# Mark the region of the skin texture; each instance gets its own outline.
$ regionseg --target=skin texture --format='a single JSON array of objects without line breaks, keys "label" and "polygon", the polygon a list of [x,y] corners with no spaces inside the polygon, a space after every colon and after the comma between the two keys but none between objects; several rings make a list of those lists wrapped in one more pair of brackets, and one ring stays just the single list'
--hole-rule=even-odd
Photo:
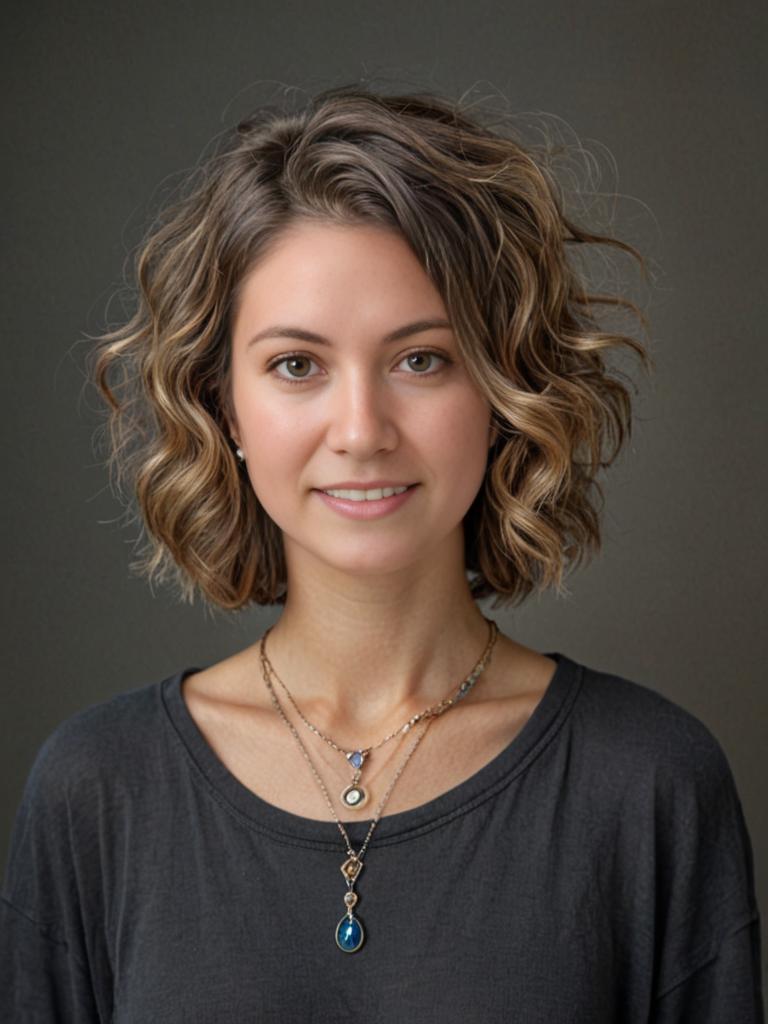
[{"label": "skin texture", "polygon": [[[449,317],[439,293],[401,235],[379,226],[343,226],[303,221],[290,226],[244,280],[232,324],[232,437],[245,454],[249,481],[261,503],[283,532],[288,572],[288,600],[268,639],[268,656],[308,719],[348,749],[375,743],[410,716],[451,693],[470,672],[486,646],[489,629],[467,586],[463,557],[463,518],[481,486],[493,436],[490,407],[463,365],[451,325],[384,342],[385,335],[414,322]],[[323,816],[323,799],[313,778],[286,793],[283,771],[295,765],[296,743],[270,704],[261,675],[257,642],[237,655],[186,679],[185,699],[211,745],[239,778],[267,799],[310,817]],[[533,711],[553,673],[555,662],[499,633],[492,660],[468,699],[433,723],[414,760],[424,761],[413,782],[390,806],[403,808],[430,798],[478,769],[507,744]],[[349,480],[369,481],[381,478],[418,486],[402,508],[374,520],[352,520],[329,508],[314,490]],[[316,763],[344,783],[351,773],[338,755],[301,726]],[[251,339],[277,324],[322,334],[329,344],[271,335],[255,342]],[[388,743],[379,756],[384,786],[391,775],[385,766],[398,744]],[[451,751],[451,768],[441,756],[429,770],[429,747]]]},{"label": "skin texture", "polygon": [[[489,446],[490,409],[457,361],[458,351],[451,328],[435,329],[382,345],[383,336],[393,329],[431,316],[449,320],[439,295],[400,236],[375,228],[305,225],[291,231],[266,262],[248,277],[233,333],[233,397],[237,421],[234,433],[246,455],[248,476],[263,506],[283,531],[291,572],[303,576],[307,570],[354,577],[375,587],[379,578],[410,574],[456,545],[463,517],[481,485]],[[328,509],[310,490],[342,481],[377,478],[421,485],[401,512],[372,522],[352,521]],[[264,339],[247,348],[248,339],[267,325],[288,323],[316,331],[332,341],[330,347],[291,339]],[[301,363],[266,372],[264,364],[291,348],[302,350]],[[450,365],[437,357],[406,358],[421,346],[433,346],[455,362]]]},{"label": "skin texture", "polygon": [[[359,684],[351,666],[370,660],[383,666],[377,688],[391,699],[399,686],[411,689],[426,666],[417,664],[428,640],[422,630],[404,630],[426,604],[433,604],[435,630],[448,608],[433,601],[436,590],[446,591],[453,616],[472,613],[475,650],[486,628],[468,605],[462,562],[462,519],[481,485],[491,439],[490,408],[461,363],[451,327],[436,329],[384,344],[383,336],[404,325],[430,318],[449,319],[442,298],[401,236],[376,226],[352,227],[304,222],[290,228],[244,283],[232,333],[233,436],[245,453],[248,475],[258,499],[283,531],[289,575],[289,600],[273,644],[280,646],[279,635],[317,635],[313,666],[320,655],[330,668],[322,691],[340,700]],[[369,480],[377,478],[420,484],[405,506],[392,515],[366,522],[353,521],[328,508],[312,489],[347,480]],[[329,345],[276,337],[247,343],[271,325],[287,325],[314,331],[329,339]],[[300,363],[268,369],[274,358],[301,351]],[[407,356],[429,345],[445,357],[421,355],[415,362]],[[405,644],[393,658],[391,636],[399,636]],[[328,650],[328,630],[340,640],[336,650]]]}]

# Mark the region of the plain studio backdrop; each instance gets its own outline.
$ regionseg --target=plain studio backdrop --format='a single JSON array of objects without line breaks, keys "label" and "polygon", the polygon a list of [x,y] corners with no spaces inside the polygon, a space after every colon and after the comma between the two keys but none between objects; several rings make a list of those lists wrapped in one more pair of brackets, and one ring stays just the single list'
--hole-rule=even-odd
[{"label": "plain studio backdrop", "polygon": [[[359,80],[390,92],[424,89],[481,100],[522,115],[535,132],[543,117],[564,142],[583,146],[594,190],[618,194],[605,204],[619,236],[639,246],[652,263],[653,283],[643,294],[656,370],[650,379],[639,373],[633,439],[605,478],[604,547],[594,561],[568,578],[569,597],[533,599],[517,610],[486,610],[517,640],[542,651],[555,651],[650,686],[692,711],[714,732],[731,762],[753,842],[763,923],[768,915],[768,804],[765,799],[767,690],[764,678],[766,293],[765,8],[757,2],[534,2],[320,3],[228,0],[218,3],[7,3],[3,16],[4,119],[3,316],[3,627],[2,804],[3,858],[25,779],[39,745],[61,720],[88,704],[165,677],[185,666],[205,666],[252,642],[278,614],[274,607],[215,618],[128,574],[137,529],[125,526],[92,442],[98,421],[92,395],[83,395],[83,338],[121,315],[114,294],[154,203],[198,160],[209,142],[255,106]],[[615,267],[631,281],[631,262]]]}]

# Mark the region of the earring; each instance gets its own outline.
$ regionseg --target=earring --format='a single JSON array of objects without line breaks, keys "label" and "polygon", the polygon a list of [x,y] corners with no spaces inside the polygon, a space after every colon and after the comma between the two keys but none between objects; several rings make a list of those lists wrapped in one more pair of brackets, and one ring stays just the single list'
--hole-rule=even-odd
[{"label": "earring", "polygon": [[245,456],[241,448],[238,447],[236,450],[236,454],[238,459],[242,462],[246,461],[245,460]]}]

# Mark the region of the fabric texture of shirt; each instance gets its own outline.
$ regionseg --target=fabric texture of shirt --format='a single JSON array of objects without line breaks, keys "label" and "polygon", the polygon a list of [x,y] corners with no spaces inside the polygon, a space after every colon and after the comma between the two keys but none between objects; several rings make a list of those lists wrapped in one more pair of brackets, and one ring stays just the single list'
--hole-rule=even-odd
[{"label": "fabric texture of shirt", "polygon": [[[92,705],[64,720],[38,750],[15,820],[0,902],[0,1019],[17,1024],[51,1022],[135,1024],[252,1024],[259,1022],[557,1024],[752,1024],[762,1021],[761,943],[750,840],[730,767],[721,746],[701,720],[650,688],[552,653],[558,668],[534,712],[510,744],[469,778],[423,805],[379,819],[355,887],[366,940],[355,954],[340,951],[333,936],[344,911],[346,848],[336,823],[294,815],[258,797],[225,767],[199,730],[185,703],[181,682],[195,667]],[[357,851],[372,820],[341,818]],[[296,774],[310,770],[296,747]]]}]

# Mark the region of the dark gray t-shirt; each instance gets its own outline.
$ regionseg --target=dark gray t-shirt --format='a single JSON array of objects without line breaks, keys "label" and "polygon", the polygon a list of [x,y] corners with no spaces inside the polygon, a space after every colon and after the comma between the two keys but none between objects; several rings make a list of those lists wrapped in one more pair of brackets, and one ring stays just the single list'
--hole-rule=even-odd
[{"label": "dark gray t-shirt", "polygon": [[[343,912],[345,844],[335,823],[295,816],[255,796],[224,767],[190,716],[179,683],[193,668],[79,711],[56,728],[39,750],[16,818],[0,907],[0,1017],[3,1021],[138,1024],[254,1024],[258,1022],[557,1024],[670,1024],[751,1024],[762,1020],[759,917],[755,899],[751,845],[729,764],[718,742],[699,719],[649,688],[552,653],[558,664],[553,680],[524,728],[505,749],[471,777],[428,803],[379,820],[356,886],[366,941],[356,953],[341,952],[333,935]],[[371,818],[344,822],[358,850]],[[310,771],[297,748],[296,773]]]}]

